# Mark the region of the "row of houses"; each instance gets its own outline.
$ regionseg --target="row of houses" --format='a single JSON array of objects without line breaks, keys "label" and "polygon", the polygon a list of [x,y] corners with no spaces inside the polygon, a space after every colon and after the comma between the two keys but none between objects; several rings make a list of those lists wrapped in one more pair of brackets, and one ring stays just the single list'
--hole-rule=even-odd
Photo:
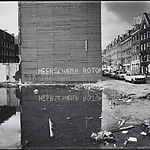
[{"label": "row of houses", "polygon": [[134,24],[132,29],[127,31],[125,34],[120,35],[116,38],[109,44],[106,47],[102,52],[102,62],[103,68],[108,68],[111,70],[120,70],[131,71],[135,73],[139,73],[150,74],[150,14],[145,12],[140,16],[136,17],[134,20]]}]

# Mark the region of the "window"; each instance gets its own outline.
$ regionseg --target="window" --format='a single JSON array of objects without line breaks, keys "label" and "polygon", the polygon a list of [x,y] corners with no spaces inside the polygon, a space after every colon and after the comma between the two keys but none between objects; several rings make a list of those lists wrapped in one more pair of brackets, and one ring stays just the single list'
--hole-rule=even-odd
[{"label": "window", "polygon": [[149,48],[149,42],[147,42],[147,48]]},{"label": "window", "polygon": [[146,24],[144,24],[143,28],[146,29]]},{"label": "window", "polygon": [[135,46],[135,53],[136,51],[136,44]]},{"label": "window", "polygon": [[141,41],[143,39],[143,35],[141,33]]},{"label": "window", "polygon": [[146,39],[146,33],[144,33],[144,39]]},{"label": "window", "polygon": [[144,50],[146,50],[146,43],[144,43]]},{"label": "window", "polygon": [[141,43],[141,52],[143,49],[143,45]]},{"label": "window", "polygon": [[145,55],[145,59],[143,60],[147,61],[147,55]]},{"label": "window", "polygon": [[132,38],[132,43],[134,40],[134,35]]},{"label": "window", "polygon": [[149,38],[149,31],[147,31],[147,38]]},{"label": "window", "polygon": [[147,55],[147,62],[149,59],[149,55]]},{"label": "window", "polygon": [[4,38],[5,40],[6,34],[5,36],[5,32],[3,32]]}]

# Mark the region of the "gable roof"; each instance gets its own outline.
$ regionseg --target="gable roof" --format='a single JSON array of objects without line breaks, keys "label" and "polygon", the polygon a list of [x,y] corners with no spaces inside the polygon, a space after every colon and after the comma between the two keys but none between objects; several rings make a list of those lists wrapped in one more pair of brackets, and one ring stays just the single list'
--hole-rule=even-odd
[{"label": "gable roof", "polygon": [[148,13],[144,12],[142,18],[140,29],[141,29],[144,23],[144,22],[148,25],[146,26],[150,26],[150,13]]}]

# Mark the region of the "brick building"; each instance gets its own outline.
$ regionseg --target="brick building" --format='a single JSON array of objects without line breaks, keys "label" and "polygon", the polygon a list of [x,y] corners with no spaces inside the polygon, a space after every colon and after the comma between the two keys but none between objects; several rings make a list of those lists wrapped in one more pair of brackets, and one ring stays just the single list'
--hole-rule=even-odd
[{"label": "brick building", "polygon": [[150,74],[150,45],[149,47],[150,43],[150,14],[146,13],[143,13],[142,21],[139,32],[140,38],[140,58],[141,68],[141,72],[144,73]]},{"label": "brick building", "polygon": [[[150,14],[144,12],[142,16],[139,16],[135,18],[133,28],[124,34],[122,34],[117,42],[114,43],[116,44],[112,46],[112,44],[108,44],[106,49],[108,49],[109,46],[109,50],[107,50],[107,54],[103,55],[104,59],[110,57],[112,62],[116,60],[116,58],[121,62],[118,64],[117,62],[116,66],[117,64],[116,68],[121,69],[119,66],[120,63],[126,71],[131,71],[137,73],[139,72],[145,74],[149,75],[150,73],[150,47],[149,49],[150,41],[149,35],[150,31]],[[118,46],[117,55],[115,50],[114,47]],[[116,39],[112,40],[115,41],[116,41]]]},{"label": "brick building", "polygon": [[22,82],[64,82],[77,82],[75,81],[95,82],[101,78],[101,17],[101,1],[57,1],[30,1],[26,2],[20,1],[19,4],[19,22],[20,42],[20,46],[22,61],[21,63],[22,67]]},{"label": "brick building", "polygon": [[0,63],[17,63],[18,61],[18,45],[16,44],[15,43],[14,39],[14,35],[7,33],[7,32],[0,29]]}]

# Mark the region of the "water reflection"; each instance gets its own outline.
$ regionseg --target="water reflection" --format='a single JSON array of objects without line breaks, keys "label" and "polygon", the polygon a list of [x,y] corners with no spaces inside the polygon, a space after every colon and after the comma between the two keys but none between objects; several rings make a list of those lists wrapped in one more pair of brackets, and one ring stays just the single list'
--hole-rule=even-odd
[{"label": "water reflection", "polygon": [[[0,129],[0,149],[13,148],[78,148],[100,148],[100,142],[97,142],[90,138],[92,132],[96,133],[102,130],[109,130],[116,126],[117,122],[113,117],[115,117],[115,109],[110,108],[109,101],[102,91],[79,90],[69,86],[60,87],[56,86],[52,86],[48,87],[22,87],[21,89],[15,88],[0,88]],[[52,124],[50,128],[50,120]]]},{"label": "water reflection", "polygon": [[[21,122],[21,136],[22,148],[92,148],[99,147],[99,144],[94,141],[90,136],[92,132],[96,132],[100,131],[101,127],[101,119],[98,118],[101,116],[102,108],[102,92],[94,92],[87,90],[75,90],[68,86],[66,87],[60,87],[55,86],[51,87],[26,87],[28,88],[23,87],[21,91],[21,103],[22,107]],[[52,123],[52,129],[54,136],[50,137],[50,127],[49,118]],[[36,95],[33,91],[37,89],[38,93]]]},{"label": "water reflection", "polygon": [[115,114],[116,116],[117,109],[115,105],[115,107],[111,106],[110,105],[111,99],[110,101],[104,93],[102,93],[102,119],[103,117],[102,122],[101,130],[110,130],[114,129],[119,125],[117,125],[118,123],[118,119],[117,121]]},{"label": "water reflection", "polygon": [[20,148],[21,144],[20,143],[21,139],[20,126],[20,101],[16,96],[16,88],[0,88],[0,124],[0,147],[1,149],[12,148]]}]

